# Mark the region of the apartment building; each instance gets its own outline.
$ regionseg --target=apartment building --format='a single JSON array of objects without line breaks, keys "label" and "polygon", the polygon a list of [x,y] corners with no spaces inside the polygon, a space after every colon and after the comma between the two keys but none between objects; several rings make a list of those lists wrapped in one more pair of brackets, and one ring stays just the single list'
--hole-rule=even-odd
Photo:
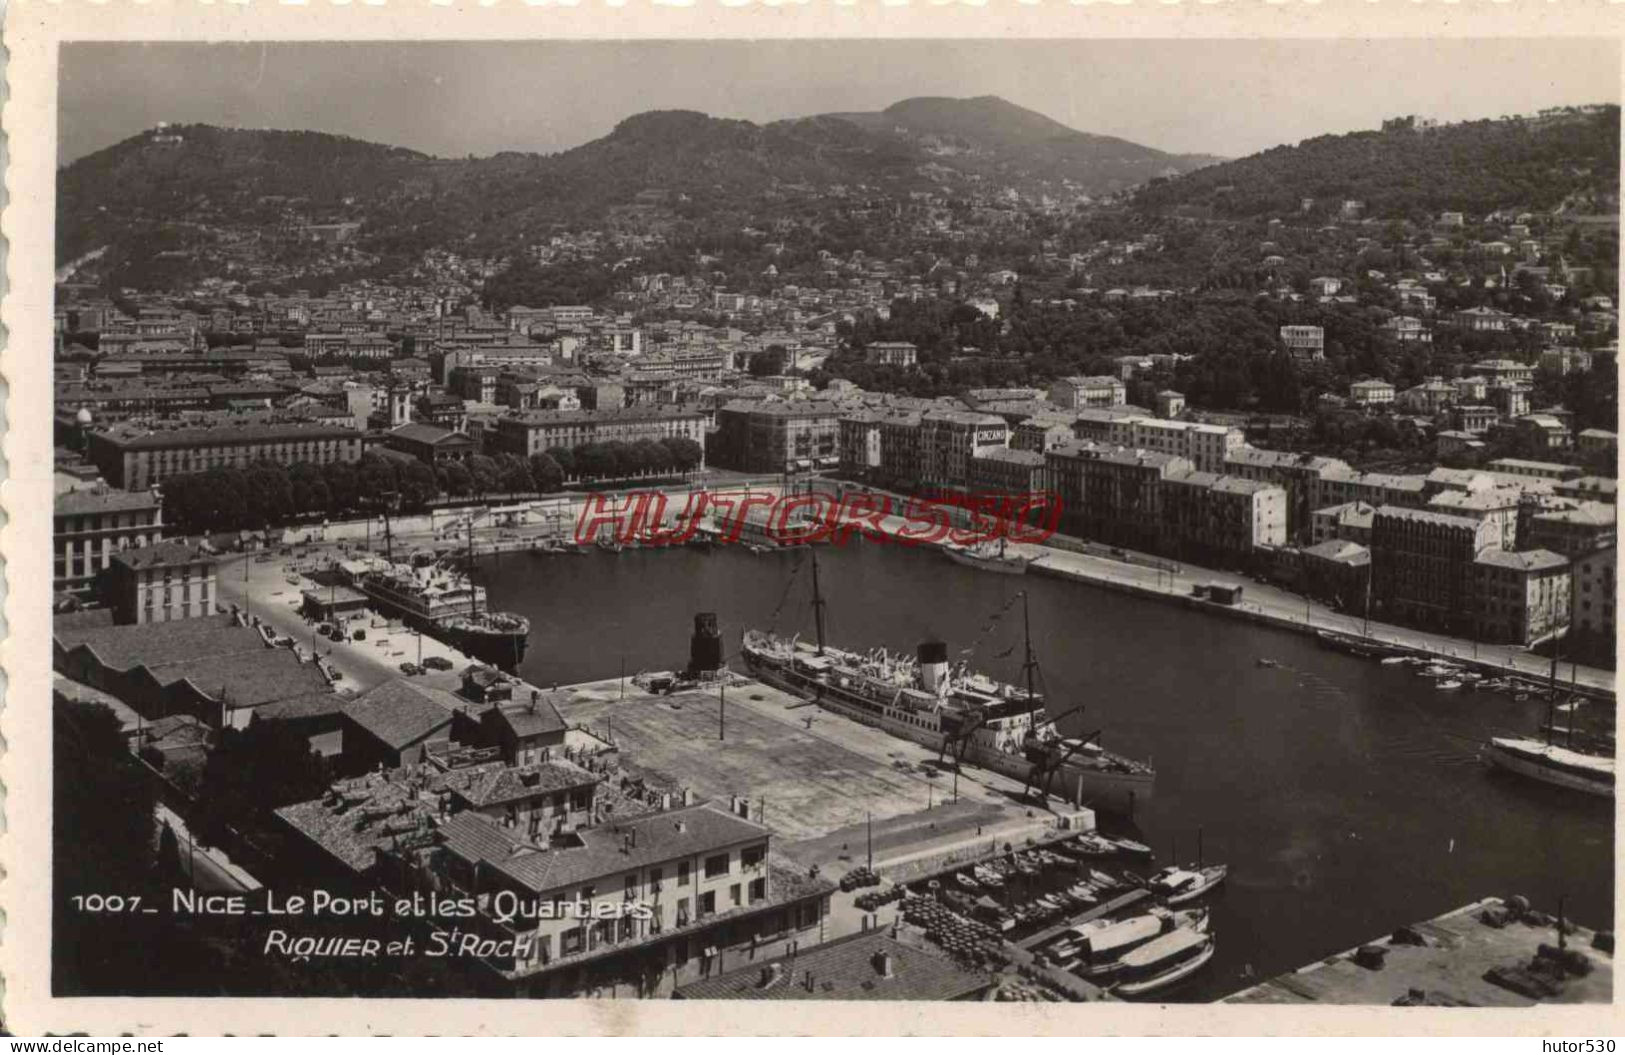
[{"label": "apartment building", "polygon": [[111,485],[129,490],[146,490],[174,475],[200,472],[219,467],[241,467],[267,460],[286,465],[302,461],[315,464],[352,463],[361,458],[362,433],[346,426],[304,421],[240,423],[236,424],[122,424],[88,435],[87,457]]},{"label": "apartment building", "polygon": [[831,403],[819,401],[793,402],[759,402],[737,400],[717,409],[716,432],[713,438],[713,461],[720,466],[742,471],[781,473],[786,471],[833,467],[840,461],[840,411]]},{"label": "apartment building", "polygon": [[497,420],[494,435],[488,433],[486,442],[496,451],[503,451],[527,457],[558,447],[569,449],[589,443],[622,442],[631,443],[646,439],[658,440],[684,438],[703,445],[705,440],[705,419],[703,413],[673,408],[637,407],[596,410],[536,410],[519,413]]},{"label": "apartment building", "polygon": [[1279,547],[1286,544],[1286,493],[1277,485],[1199,471],[1169,473],[1162,483],[1164,536],[1159,551],[1182,558],[1226,566],[1244,565],[1259,549]]},{"label": "apartment building", "polygon": [[1009,430],[1004,420],[996,415],[956,410],[932,410],[922,414],[919,423],[921,471],[918,482],[928,488],[962,489],[969,483],[969,460],[993,450],[1008,447]]},{"label": "apartment building", "polygon": [[537,846],[520,833],[472,813],[457,813],[440,825],[445,871],[454,892],[477,897],[488,906],[527,904],[555,906],[554,919],[528,913],[503,923],[486,914],[492,933],[510,938],[511,953],[486,961],[521,997],[608,996],[618,985],[632,987],[642,996],[665,995],[676,985],[724,970],[735,947],[820,937],[832,884],[787,872],[770,863],[771,829],[715,804],[703,803],[588,827]]},{"label": "apartment building", "polygon": [[1572,604],[1570,563],[1566,557],[1543,549],[1515,552],[1495,550],[1480,555],[1475,562],[1475,591],[1471,607],[1474,637],[1480,641],[1530,646],[1569,626]]},{"label": "apartment building", "polygon": [[214,557],[183,542],[169,541],[119,551],[110,558],[104,581],[105,599],[113,612],[115,621],[122,624],[141,624],[198,618],[214,614],[216,599],[216,562]]},{"label": "apartment building", "polygon": [[1354,405],[1362,407],[1375,407],[1393,404],[1395,400],[1395,387],[1389,382],[1376,379],[1367,379],[1351,383],[1349,392],[1350,400]]},{"label": "apartment building", "polygon": [[1051,403],[1068,410],[1081,410],[1087,408],[1105,408],[1123,406],[1127,401],[1127,388],[1119,378],[1103,376],[1072,376],[1056,379],[1050,384],[1046,398]]},{"label": "apartment building", "polygon": [[1062,508],[1061,531],[1085,538],[1149,550],[1159,549],[1164,542],[1163,519],[1164,481],[1172,475],[1196,471],[1191,461],[1176,456],[1076,441],[1045,453],[1047,489],[1058,497]]},{"label": "apartment building", "polygon": [[870,343],[865,349],[865,361],[871,364],[904,367],[914,367],[918,362],[918,349],[913,343],[900,341],[881,341]]},{"label": "apartment building", "polygon": [[1393,620],[1416,626],[1453,632],[1471,629],[1478,580],[1476,559],[1499,547],[1500,534],[1496,526],[1487,520],[1427,510],[1385,506],[1378,509],[1372,523],[1372,593],[1373,611]]},{"label": "apartment building", "polygon": [[1302,360],[1317,360],[1324,359],[1325,349],[1325,333],[1323,327],[1307,325],[1285,325],[1279,328],[1279,335],[1283,345],[1294,358]]},{"label": "apartment building", "polygon": [[1571,592],[1572,596],[1571,625],[1578,647],[1590,653],[1612,656],[1615,646],[1617,629],[1615,608],[1617,587],[1617,546],[1610,546],[1574,557],[1571,561]]},{"label": "apartment building", "polygon": [[130,548],[142,548],[162,540],[163,530],[160,498],[149,491],[128,492],[98,486],[67,492],[56,497],[53,510],[53,590],[84,591],[93,585],[96,577],[109,563],[114,554]]}]

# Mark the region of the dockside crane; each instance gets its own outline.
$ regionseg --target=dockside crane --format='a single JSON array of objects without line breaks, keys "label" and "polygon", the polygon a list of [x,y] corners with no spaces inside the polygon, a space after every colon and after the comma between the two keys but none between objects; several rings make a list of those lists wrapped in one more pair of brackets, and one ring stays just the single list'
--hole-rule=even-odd
[{"label": "dockside crane", "polygon": [[[1032,790],[1037,790],[1040,803],[1047,803],[1055,774],[1063,769],[1067,761],[1086,745],[1097,740],[1104,730],[1097,730],[1074,739],[1035,742],[1028,750],[1028,757],[1032,764],[1024,781],[1023,798]],[[1079,705],[1035,724],[1029,734],[1036,741],[1040,731],[1073,714],[1083,711],[1085,706]]]}]

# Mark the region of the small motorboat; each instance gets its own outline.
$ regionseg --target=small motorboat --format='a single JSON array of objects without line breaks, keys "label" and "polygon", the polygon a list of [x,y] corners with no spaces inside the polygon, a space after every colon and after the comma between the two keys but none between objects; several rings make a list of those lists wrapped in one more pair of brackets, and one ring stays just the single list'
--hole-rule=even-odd
[{"label": "small motorboat", "polygon": [[1279,668],[1280,664],[1276,660],[1264,657],[1260,657],[1256,659],[1256,666],[1260,668],[1274,669]]},{"label": "small motorboat", "polygon": [[1388,666],[1403,665],[1409,663],[1409,658],[1404,656],[1389,656],[1380,660],[1381,665]]},{"label": "small motorboat", "polygon": [[1131,856],[1149,858],[1153,856],[1153,849],[1145,844],[1125,837],[1116,837],[1113,841],[1120,851]]},{"label": "small motorboat", "polygon": [[1180,928],[1125,953],[1120,960],[1120,979],[1112,989],[1113,993],[1126,997],[1134,997],[1165,989],[1189,977],[1212,960],[1215,949],[1215,940],[1212,934],[1193,928]]},{"label": "small motorboat", "polygon": [[1452,691],[1461,689],[1465,683],[1461,680],[1452,678],[1447,680],[1436,681],[1435,688],[1440,691]]},{"label": "small motorboat", "polygon": [[992,888],[999,888],[1004,886],[1004,879],[993,869],[984,865],[976,867],[973,871],[975,879],[984,886]]},{"label": "small motorboat", "polygon": [[1152,875],[1148,882],[1149,888],[1170,906],[1186,903],[1204,895],[1221,884],[1227,876],[1227,865],[1213,865],[1204,867],[1191,867],[1169,866]]},{"label": "small motorboat", "polygon": [[959,885],[968,890],[978,890],[982,889],[981,884],[968,873],[957,873],[955,878]]},{"label": "small motorboat", "polygon": [[1090,833],[1078,837],[1070,843],[1062,844],[1062,851],[1076,858],[1101,858],[1113,856],[1122,851],[1118,841]]}]

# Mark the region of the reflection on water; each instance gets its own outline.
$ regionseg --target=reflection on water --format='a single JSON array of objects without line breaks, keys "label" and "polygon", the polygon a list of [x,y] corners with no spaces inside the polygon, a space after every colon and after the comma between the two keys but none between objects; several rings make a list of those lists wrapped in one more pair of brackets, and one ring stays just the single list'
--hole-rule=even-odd
[{"label": "reflection on water", "polygon": [[[1030,589],[1034,640],[1053,713],[1086,703],[1071,732],[1100,730],[1107,747],[1157,765],[1157,794],[1134,821],[1161,861],[1194,859],[1200,829],[1206,858],[1232,866],[1226,887],[1213,900],[1218,952],[1208,970],[1177,997],[1203,1000],[1485,896],[1521,893],[1550,911],[1563,894],[1573,918],[1596,928],[1612,927],[1612,808],[1491,772],[1478,761],[1477,748],[1491,735],[1532,732],[1544,718],[1544,703],[1486,693],[1441,693],[1404,670],[1323,650],[1309,638],[1063,581],[978,573],[931,554],[871,544],[819,551],[829,639],[836,644],[908,650],[931,635],[948,640],[951,654],[1006,680],[1020,677],[1019,605],[1001,620],[990,619],[1022,588]],[[562,684],[684,664],[695,611],[717,611],[730,654],[749,625],[813,634],[808,570],[800,554],[717,549],[543,558],[524,554],[486,559],[481,570],[494,606],[527,614],[534,628],[523,674],[540,683]],[[1276,659],[1279,668],[1259,667],[1257,657]]]}]

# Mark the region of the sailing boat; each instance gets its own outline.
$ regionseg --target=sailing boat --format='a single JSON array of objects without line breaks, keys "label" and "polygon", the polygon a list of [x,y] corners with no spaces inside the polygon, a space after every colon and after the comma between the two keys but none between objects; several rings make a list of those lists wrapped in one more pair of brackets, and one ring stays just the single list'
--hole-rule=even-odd
[{"label": "sailing boat", "polygon": [[960,760],[1026,782],[1033,773],[1033,752],[1058,756],[1045,772],[1064,799],[1086,802],[1098,810],[1128,812],[1151,796],[1156,775],[1150,765],[1105,751],[1090,737],[1081,742],[1064,740],[1044,714],[1045,698],[1035,690],[1030,632],[1025,619],[1027,684],[1024,689],[969,669],[964,661],[950,666],[947,643],[932,640],[920,644],[914,656],[894,655],[877,648],[861,651],[839,649],[825,642],[824,601],[819,591],[817,550],[810,550],[817,645],[753,629],[745,632],[741,655],[753,677],[804,697],[833,712],[935,750],[952,751]]},{"label": "sailing boat", "polygon": [[1573,749],[1573,716],[1570,720],[1567,745],[1561,747],[1553,742],[1557,694],[1556,677],[1561,638],[1555,637],[1548,694],[1548,709],[1544,739],[1500,737],[1492,738],[1486,746],[1483,758],[1497,767],[1543,783],[1602,797],[1613,798],[1615,782],[1615,757],[1589,754]]}]

